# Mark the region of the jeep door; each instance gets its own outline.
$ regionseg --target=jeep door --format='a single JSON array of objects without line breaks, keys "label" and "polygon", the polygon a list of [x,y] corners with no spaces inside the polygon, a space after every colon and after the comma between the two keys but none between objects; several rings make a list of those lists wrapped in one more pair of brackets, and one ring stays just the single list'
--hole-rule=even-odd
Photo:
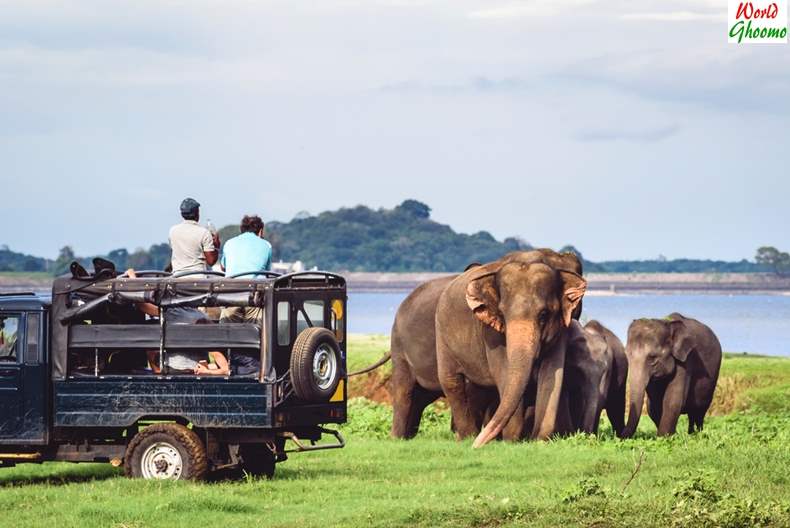
[{"label": "jeep door", "polygon": [[48,391],[48,382],[42,352],[43,335],[42,312],[2,312],[0,316],[0,443],[7,444],[22,442],[29,444],[37,444],[44,443],[46,439],[46,429],[45,414]]}]

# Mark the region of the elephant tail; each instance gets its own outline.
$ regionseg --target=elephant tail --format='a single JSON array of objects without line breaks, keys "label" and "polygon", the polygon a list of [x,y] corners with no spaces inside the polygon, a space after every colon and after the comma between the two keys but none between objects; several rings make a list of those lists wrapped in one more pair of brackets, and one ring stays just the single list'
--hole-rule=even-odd
[{"label": "elephant tail", "polygon": [[349,373],[347,377],[351,377],[363,374],[374,370],[380,367],[386,363],[391,359],[391,352],[387,352],[382,358],[375,363],[362,369]]}]

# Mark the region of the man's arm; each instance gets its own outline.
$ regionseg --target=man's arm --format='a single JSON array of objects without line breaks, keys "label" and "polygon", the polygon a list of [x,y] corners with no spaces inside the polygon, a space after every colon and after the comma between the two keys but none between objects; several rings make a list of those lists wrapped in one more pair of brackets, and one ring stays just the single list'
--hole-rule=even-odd
[{"label": "man's arm", "polygon": [[[145,302],[135,303],[134,305],[138,310],[147,315],[154,317],[159,317],[159,307],[151,303]],[[129,268],[125,273],[128,277],[133,279],[137,278],[136,272],[133,268]]]},{"label": "man's arm", "polygon": [[203,252],[208,266],[212,266],[217,262],[219,254],[220,241],[218,233],[211,234],[208,230],[206,230],[203,241]]},{"label": "man's arm", "polygon": [[195,369],[195,374],[200,375],[228,376],[230,373],[229,365],[227,360],[221,352],[215,352],[213,351],[208,353],[216,364],[216,368],[209,368],[208,365],[199,364]]}]

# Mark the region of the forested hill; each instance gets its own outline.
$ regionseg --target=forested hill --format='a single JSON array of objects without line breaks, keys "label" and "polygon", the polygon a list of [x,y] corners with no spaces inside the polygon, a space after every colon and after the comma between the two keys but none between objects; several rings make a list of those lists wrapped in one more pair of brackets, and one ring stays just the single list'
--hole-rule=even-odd
[{"label": "forested hill", "polygon": [[[275,260],[291,261],[300,260],[309,268],[315,266],[325,270],[386,272],[417,271],[454,272],[463,270],[470,262],[490,262],[511,251],[530,249],[532,245],[513,236],[499,241],[486,231],[469,234],[456,233],[453,229],[430,218],[431,207],[414,200],[407,200],[392,209],[372,209],[363,205],[312,215],[302,212],[289,222],[269,221],[266,226],[266,237],[273,244]],[[758,248],[754,261],[743,260],[735,262],[690,259],[589,262],[572,246],[565,246],[559,251],[573,251],[583,258],[585,272],[666,272],[724,273],[729,272],[774,272],[781,275],[790,275],[790,255],[771,247]],[[13,252],[5,246],[0,246],[0,271],[64,273],[73,260],[81,260],[86,267],[90,267],[90,257],[78,257],[70,246],[63,247],[55,261]],[[113,250],[103,257],[113,261],[118,269],[163,269],[169,261],[170,249],[167,243],[156,243],[147,249],[139,248],[131,252],[123,248]],[[239,233],[238,224],[220,229],[221,240],[226,241]]]},{"label": "forested hill", "polygon": [[[270,222],[266,225],[267,238],[273,245],[275,258],[287,261],[302,260],[307,267],[317,266],[322,269],[357,271],[428,271],[447,272],[463,270],[470,262],[489,262],[510,251],[532,248],[529,244],[512,237],[500,242],[487,232],[483,231],[471,235],[456,233],[449,226],[430,220],[430,207],[414,200],[408,200],[392,209],[374,210],[364,206],[328,211],[315,216],[300,215],[288,223]],[[238,234],[238,226],[227,226],[220,233],[223,240]]]}]

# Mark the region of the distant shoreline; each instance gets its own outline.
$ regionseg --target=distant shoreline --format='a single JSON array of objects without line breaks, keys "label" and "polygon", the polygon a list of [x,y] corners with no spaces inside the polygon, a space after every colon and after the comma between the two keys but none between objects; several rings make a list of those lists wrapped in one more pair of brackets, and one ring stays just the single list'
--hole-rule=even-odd
[{"label": "distant shoreline", "polygon": [[[745,294],[790,295],[790,278],[784,278],[765,273],[590,273],[585,276],[588,282],[588,296],[603,296],[623,294]],[[347,279],[349,291],[370,293],[379,292],[409,292],[421,283],[437,278],[450,275],[446,273],[420,272],[410,273],[365,272],[340,272]],[[0,292],[25,291],[46,291],[51,288],[52,278],[19,274],[0,274]]]},{"label": "distant shoreline", "polygon": [[[588,295],[601,296],[624,294],[751,294],[790,295],[790,278],[784,278],[765,273],[592,273],[584,275],[588,282]],[[429,280],[450,275],[446,273],[388,273],[350,272],[345,274],[350,291],[367,292],[408,292],[420,284]]]}]

